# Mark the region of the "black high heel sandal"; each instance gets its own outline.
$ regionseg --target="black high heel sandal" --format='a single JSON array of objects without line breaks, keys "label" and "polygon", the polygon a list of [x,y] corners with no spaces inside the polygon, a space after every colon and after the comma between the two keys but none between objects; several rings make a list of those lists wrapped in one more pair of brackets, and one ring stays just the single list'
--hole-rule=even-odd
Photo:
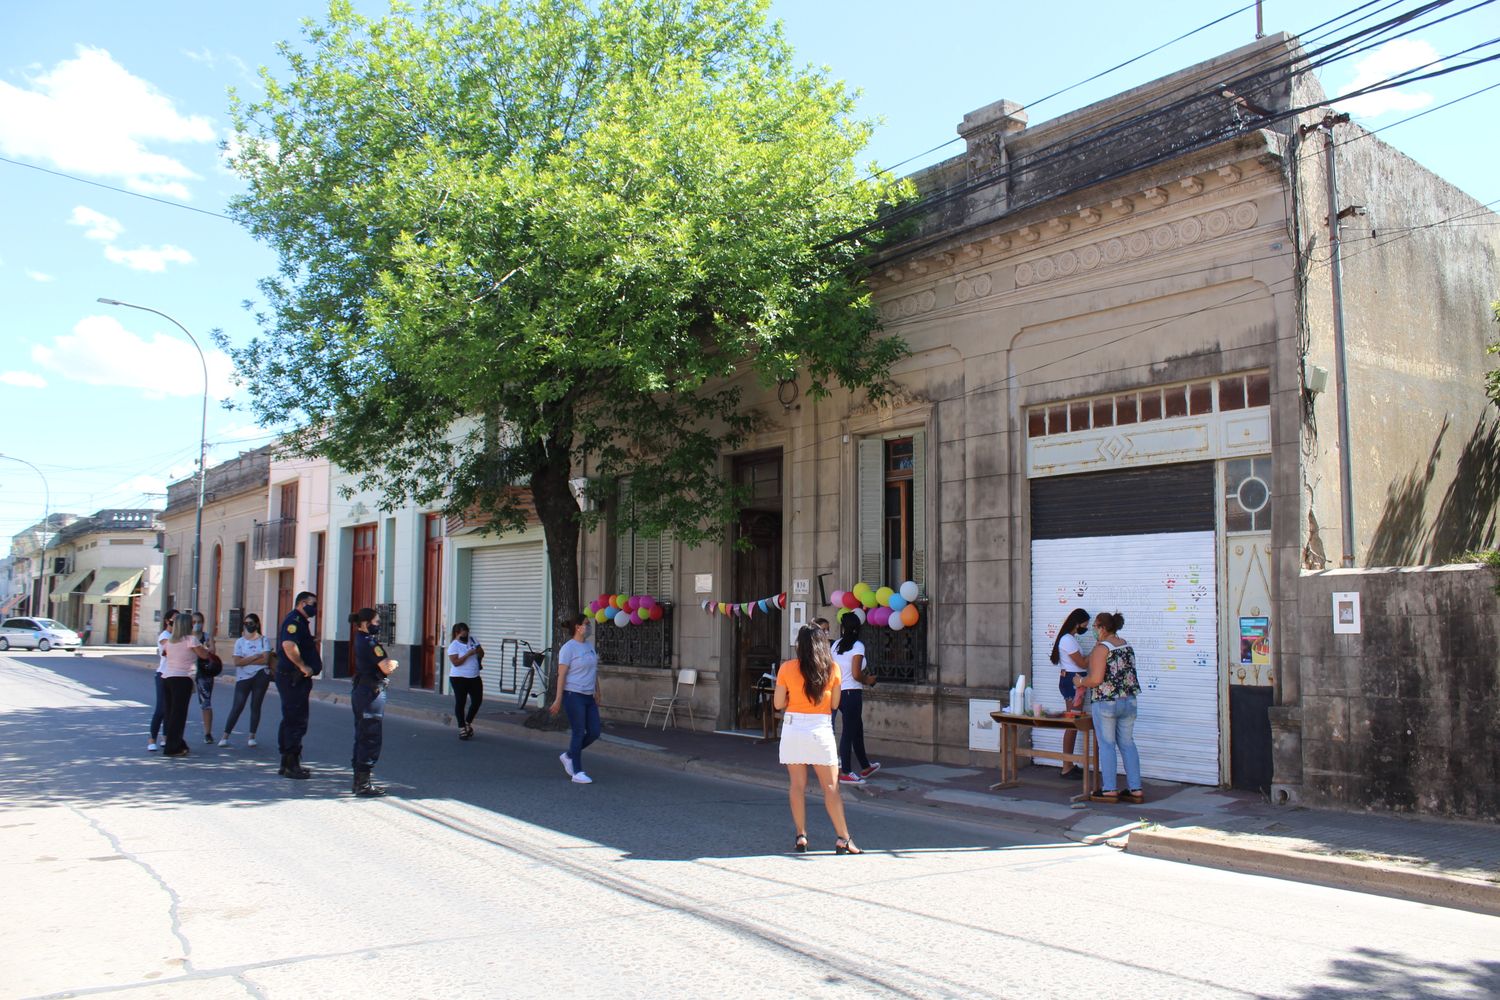
[{"label": "black high heel sandal", "polygon": [[836,839],[835,846],[836,855],[860,855],[865,853],[855,845],[851,838],[840,837]]},{"label": "black high heel sandal", "polygon": [[807,835],[804,833],[798,833],[795,838],[794,843],[794,851],[798,853],[806,853],[808,844]]}]

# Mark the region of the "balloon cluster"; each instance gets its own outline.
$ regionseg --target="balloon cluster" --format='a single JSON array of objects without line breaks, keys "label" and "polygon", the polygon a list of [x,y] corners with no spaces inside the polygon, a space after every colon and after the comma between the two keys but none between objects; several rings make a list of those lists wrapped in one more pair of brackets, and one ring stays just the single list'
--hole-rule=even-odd
[{"label": "balloon cluster", "polygon": [[610,621],[622,628],[659,620],[664,616],[664,608],[656,599],[648,595],[602,594],[588,604],[587,613],[600,624]]},{"label": "balloon cluster", "polygon": [[830,604],[838,610],[838,618],[852,614],[862,622],[877,627],[887,627],[896,632],[919,623],[920,615],[915,602],[921,593],[918,584],[913,581],[905,581],[897,588],[882,586],[877,589],[861,581],[848,591],[836,590],[829,596]]}]

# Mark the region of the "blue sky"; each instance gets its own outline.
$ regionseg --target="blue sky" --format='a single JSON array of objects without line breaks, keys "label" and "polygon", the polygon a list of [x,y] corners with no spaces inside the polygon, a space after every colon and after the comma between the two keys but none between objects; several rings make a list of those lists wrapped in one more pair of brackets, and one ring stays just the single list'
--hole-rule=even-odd
[{"label": "blue sky", "polygon": [[[298,35],[298,20],[324,9],[314,0],[260,0],[252,4],[208,4],[175,0],[53,0],[47,3],[6,3],[0,15],[0,158],[0,203],[0,345],[0,451],[40,466],[50,488],[52,509],[85,514],[110,506],[161,506],[166,482],[191,473],[197,450],[203,378],[197,355],[173,326],[149,314],[96,304],[101,295],[169,312],[209,350],[211,463],[271,439],[248,415],[219,405],[233,394],[229,359],[210,347],[209,332],[218,327],[237,345],[255,332],[243,301],[257,299],[256,280],[272,271],[273,257],[219,213],[238,183],[220,164],[217,144],[227,136],[227,88],[257,95],[256,67],[283,71],[274,45]],[[801,60],[824,65],[863,93],[861,109],[884,120],[868,154],[884,166],[904,161],[951,139],[962,115],[1002,97],[1028,104],[1244,6],[1242,2],[1125,4],[1087,0],[1064,4],[887,0],[780,0],[774,8]],[[1485,203],[1500,197],[1493,123],[1500,120],[1500,88],[1402,124],[1403,119],[1500,81],[1500,62],[1414,85],[1348,109],[1386,140]],[[1498,5],[1482,8],[1325,70],[1322,83],[1331,94],[1500,35]],[[1246,43],[1256,27],[1253,8],[1108,76],[1031,108],[1036,123]],[[0,539],[41,518],[44,496],[41,478],[21,464],[0,460]],[[1356,5],[1354,0],[1287,2],[1265,3],[1266,31],[1301,32]],[[962,150],[956,142],[900,167],[904,173]],[[382,11],[384,3],[356,2],[366,12]]]}]

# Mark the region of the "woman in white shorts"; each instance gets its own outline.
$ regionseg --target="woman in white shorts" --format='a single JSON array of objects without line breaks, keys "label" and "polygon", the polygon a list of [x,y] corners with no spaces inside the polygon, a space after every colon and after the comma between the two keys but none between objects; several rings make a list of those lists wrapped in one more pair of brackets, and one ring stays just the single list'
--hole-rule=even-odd
[{"label": "woman in white shorts", "polygon": [[800,628],[796,643],[797,657],[784,662],[778,671],[774,693],[774,707],[785,712],[780,743],[780,761],[787,767],[790,783],[789,794],[790,806],[796,829],[794,848],[799,853],[807,851],[805,798],[808,766],[817,773],[825,806],[836,833],[835,849],[838,854],[862,854],[850,837],[842,805],[837,777],[838,755],[831,718],[840,701],[840,670],[831,655],[827,635],[813,624]]}]

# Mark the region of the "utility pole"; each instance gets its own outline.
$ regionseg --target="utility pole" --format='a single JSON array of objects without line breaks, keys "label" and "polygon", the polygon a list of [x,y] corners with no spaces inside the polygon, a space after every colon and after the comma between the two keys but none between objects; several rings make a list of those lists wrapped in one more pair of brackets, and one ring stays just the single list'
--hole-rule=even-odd
[{"label": "utility pole", "polygon": [[1255,38],[1258,40],[1264,38],[1265,34],[1264,32],[1263,9],[1262,0],[1256,0],[1255,8],[1256,10],[1256,31]]},{"label": "utility pole", "polygon": [[1332,300],[1336,382],[1336,403],[1339,429],[1342,568],[1353,568],[1355,548],[1352,487],[1352,452],[1350,432],[1345,330],[1343,304],[1340,223],[1344,213],[1339,207],[1337,164],[1333,126],[1349,122],[1349,115],[1329,113],[1318,124],[1302,126],[1302,135],[1319,130],[1325,132],[1325,174],[1330,250],[1330,277]]}]

